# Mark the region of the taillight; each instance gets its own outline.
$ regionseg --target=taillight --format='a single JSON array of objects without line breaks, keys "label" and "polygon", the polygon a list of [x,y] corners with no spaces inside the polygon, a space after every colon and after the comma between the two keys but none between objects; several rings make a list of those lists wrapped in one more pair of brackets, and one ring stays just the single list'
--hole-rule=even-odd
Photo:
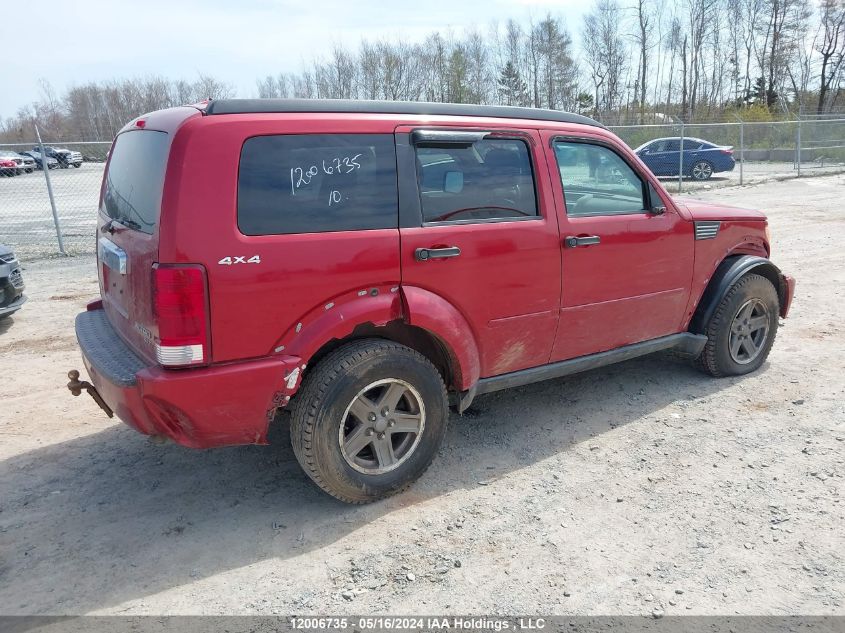
[{"label": "taillight", "polygon": [[734,151],[733,148],[721,148],[720,151],[725,154],[729,155],[733,155]]},{"label": "taillight", "polygon": [[155,345],[157,361],[163,366],[174,367],[204,364],[209,361],[209,347],[206,280],[205,270],[202,266],[186,265],[170,265],[156,264],[153,268],[153,310],[158,328],[158,338]]}]

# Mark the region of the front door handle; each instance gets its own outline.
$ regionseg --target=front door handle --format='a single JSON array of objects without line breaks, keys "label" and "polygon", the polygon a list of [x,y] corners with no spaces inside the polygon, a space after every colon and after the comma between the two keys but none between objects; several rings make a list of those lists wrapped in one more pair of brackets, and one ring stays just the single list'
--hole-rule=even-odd
[{"label": "front door handle", "polygon": [[581,246],[595,245],[600,243],[600,236],[584,236],[580,237],[572,236],[567,236],[564,240],[565,247],[574,248]]},{"label": "front door handle", "polygon": [[434,248],[417,248],[415,251],[415,258],[419,261],[426,261],[430,259],[449,258],[459,256],[461,252],[459,247],[455,246],[450,247]]}]

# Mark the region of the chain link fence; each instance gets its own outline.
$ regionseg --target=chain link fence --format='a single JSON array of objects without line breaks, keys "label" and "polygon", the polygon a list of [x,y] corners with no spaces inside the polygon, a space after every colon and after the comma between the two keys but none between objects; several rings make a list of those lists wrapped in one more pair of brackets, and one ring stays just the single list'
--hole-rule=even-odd
[{"label": "chain link fence", "polygon": [[[845,118],[767,122],[749,122],[738,120],[730,122],[686,124],[679,122],[670,124],[610,126],[610,129],[634,149],[642,148],[647,144],[661,139],[674,142],[648,146],[649,154],[640,156],[660,177],[669,190],[675,193],[707,188],[752,184],[801,176],[845,171]],[[724,152],[698,153],[701,141],[724,148]],[[712,174],[694,172],[696,164],[704,161],[712,164]],[[679,144],[683,143],[683,161]]]},{"label": "chain link fence", "polygon": [[[21,259],[30,259],[63,254],[70,255],[93,252],[97,207],[104,165],[111,142],[44,143],[47,160],[43,160],[38,141],[30,143],[0,144],[0,160],[13,160],[17,166],[13,168],[0,169],[0,242],[14,249]],[[53,158],[49,155],[74,156],[69,160]],[[67,150],[80,153],[81,157],[65,153],[58,150]],[[52,188],[52,203],[49,189]],[[53,202],[55,206],[55,220],[53,210]],[[46,172],[43,163],[48,164]]]},{"label": "chain link fence", "polygon": [[[643,160],[653,169],[660,167],[661,179],[671,192],[693,192],[700,189],[750,184],[816,174],[845,172],[845,118],[820,119],[771,122],[745,122],[740,120],[715,123],[685,124],[680,122],[643,125],[610,126],[633,150],[658,139],[673,139],[684,144],[683,161],[679,149],[662,157],[646,156]],[[80,152],[82,160],[78,167],[57,162],[45,173],[37,159],[34,164],[21,163],[10,171],[0,168],[0,190],[0,242],[12,247],[23,259],[94,252],[97,206],[104,165],[111,142],[63,142],[44,144],[48,148]],[[694,161],[687,159],[700,143],[700,139],[725,148],[724,156],[730,156],[731,171],[719,171],[716,164],[709,178],[700,180],[693,176]],[[40,156],[38,142],[0,145],[0,156]],[[48,176],[53,195],[51,200],[48,189]]]}]

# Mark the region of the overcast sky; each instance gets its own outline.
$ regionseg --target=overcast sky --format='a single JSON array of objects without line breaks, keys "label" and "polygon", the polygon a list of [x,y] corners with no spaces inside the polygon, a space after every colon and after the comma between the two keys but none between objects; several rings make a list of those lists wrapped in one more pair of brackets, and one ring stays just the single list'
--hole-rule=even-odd
[{"label": "overcast sky", "polygon": [[[433,30],[477,28],[485,31],[492,22],[543,16],[548,12],[565,19],[574,38],[589,0],[426,0],[422,1],[356,0],[301,1],[275,0],[146,0],[131,2],[124,0],[25,0],[12,3],[0,21],[0,40],[11,57],[0,63],[0,117],[7,117],[39,96],[38,79],[45,78],[60,95],[69,86],[98,80],[152,75],[191,79],[204,72],[233,84],[240,96],[256,96],[255,79],[269,74],[296,71],[316,56],[327,53],[335,42],[354,47],[362,38],[384,38],[417,41]],[[41,32],[47,39],[43,46],[35,36]]]}]

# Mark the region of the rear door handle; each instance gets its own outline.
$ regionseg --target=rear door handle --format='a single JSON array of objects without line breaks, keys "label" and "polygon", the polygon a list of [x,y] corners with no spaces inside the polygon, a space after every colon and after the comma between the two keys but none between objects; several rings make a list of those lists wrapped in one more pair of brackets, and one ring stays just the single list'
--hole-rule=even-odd
[{"label": "rear door handle", "polygon": [[567,236],[564,240],[565,247],[574,248],[581,246],[595,245],[600,243],[601,240],[599,236],[585,236],[581,237],[571,236]]},{"label": "rear door handle", "polygon": [[419,261],[426,261],[430,259],[434,259],[455,257],[459,256],[461,252],[459,247],[455,246],[450,247],[434,248],[417,248],[415,251],[415,258]]}]

